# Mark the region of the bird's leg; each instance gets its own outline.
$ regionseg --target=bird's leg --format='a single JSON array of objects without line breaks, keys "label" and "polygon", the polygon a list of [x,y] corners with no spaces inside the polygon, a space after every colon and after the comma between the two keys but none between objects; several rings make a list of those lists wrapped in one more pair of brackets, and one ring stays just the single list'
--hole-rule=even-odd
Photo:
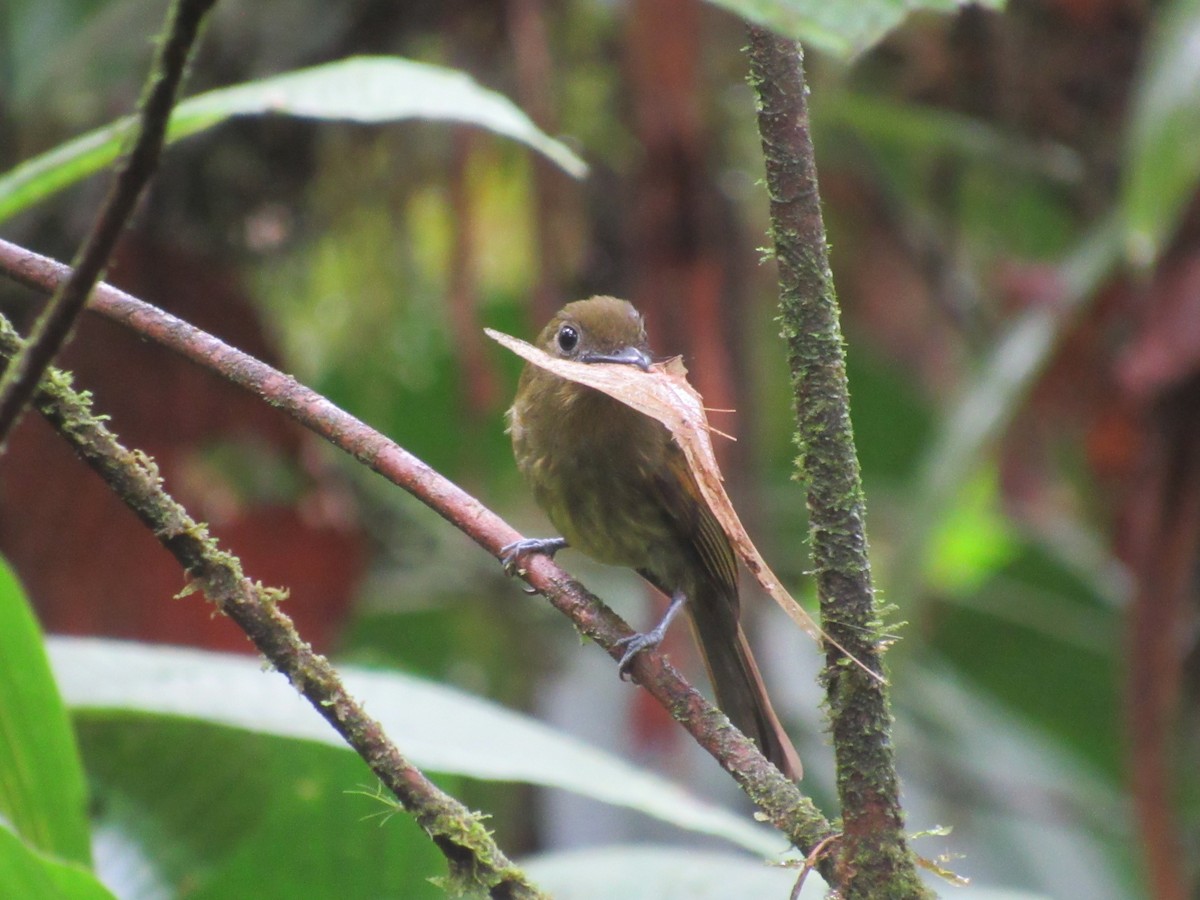
[{"label": "bird's leg", "polygon": [[618,665],[618,671],[621,678],[626,678],[628,668],[637,654],[643,650],[655,647],[661,643],[671,622],[687,602],[687,596],[681,591],[676,591],[672,596],[669,607],[659,623],[650,631],[631,635],[616,642],[617,646],[625,646],[625,651]]},{"label": "bird's leg", "polygon": [[569,546],[568,541],[560,536],[553,538],[526,538],[508,544],[501,548],[501,561],[505,572],[511,575],[515,573],[517,565],[524,556],[534,553],[539,553],[552,558],[559,551]]}]

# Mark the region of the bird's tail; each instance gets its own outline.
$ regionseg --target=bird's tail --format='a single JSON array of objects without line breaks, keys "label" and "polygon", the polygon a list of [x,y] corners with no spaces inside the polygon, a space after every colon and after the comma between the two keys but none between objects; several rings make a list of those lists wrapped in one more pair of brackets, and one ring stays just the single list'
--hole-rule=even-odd
[{"label": "bird's tail", "polygon": [[779,720],[768,698],[763,681],[743,630],[735,618],[732,630],[725,615],[708,615],[708,604],[692,602],[691,607],[692,619],[719,706],[737,728],[756,742],[763,754],[793,781],[800,781],[804,772],[799,755]]}]

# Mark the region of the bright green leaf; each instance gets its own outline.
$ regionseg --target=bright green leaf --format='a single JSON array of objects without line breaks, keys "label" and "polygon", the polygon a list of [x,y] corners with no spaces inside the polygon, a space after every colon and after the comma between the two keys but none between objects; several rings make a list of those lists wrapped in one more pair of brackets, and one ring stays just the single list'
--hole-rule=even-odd
[{"label": "bright green leaf", "polygon": [[49,668],[43,638],[21,588],[8,567],[0,559],[0,813],[30,847],[78,863],[91,864],[84,777],[69,719]]},{"label": "bright green leaf", "polygon": [[981,472],[964,486],[954,506],[947,510],[933,534],[928,546],[927,583],[939,591],[954,594],[974,591],[1017,553],[1017,543],[1000,508],[995,472],[989,469]]},{"label": "bright green leaf", "polygon": [[19,837],[5,827],[0,826],[0,891],[4,897],[26,900],[115,900],[112,894],[88,871],[81,866],[42,854],[23,843]]},{"label": "bright green leaf", "polygon": [[[519,781],[559,788],[632,809],[694,831],[720,836],[762,856],[784,851],[787,842],[776,833],[698,799],[674,785],[533,720],[445,686],[402,675],[346,667],[341,670],[348,688],[378,720],[403,753],[422,768],[488,780]],[[288,685],[283,676],[263,671],[258,660],[232,655],[94,639],[55,637],[50,642],[50,653],[62,692],[72,708],[127,710],[194,718],[260,733],[311,740],[344,748],[341,738]]]},{"label": "bright green leaf", "polygon": [[[307,118],[374,123],[416,118],[458,122],[475,125],[522,142],[538,151],[576,178],[586,174],[586,164],[572,151],[537,128],[523,112],[502,95],[483,88],[462,72],[395,57],[358,57],[201,94],[179,103],[172,116],[166,140],[173,141],[201,132],[233,116],[275,113]],[[128,117],[86,134],[22,164],[0,177],[0,222],[113,162],[134,127],[134,118]]]}]

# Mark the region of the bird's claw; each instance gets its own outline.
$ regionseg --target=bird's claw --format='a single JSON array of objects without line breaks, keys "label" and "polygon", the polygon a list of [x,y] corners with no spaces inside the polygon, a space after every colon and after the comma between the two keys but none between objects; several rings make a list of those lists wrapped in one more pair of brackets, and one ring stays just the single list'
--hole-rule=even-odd
[{"label": "bird's claw", "polygon": [[500,559],[505,572],[511,576],[519,573],[519,563],[524,556],[533,553],[539,553],[552,558],[560,550],[569,545],[565,538],[528,538],[515,541],[502,547]]},{"label": "bird's claw", "polygon": [[636,656],[643,651],[657,647],[663,640],[666,629],[656,628],[648,632],[632,634],[615,642],[616,647],[624,647],[624,652],[618,664],[618,675],[623,680],[627,680],[629,676],[628,670]]},{"label": "bird's claw", "polygon": [[624,647],[625,651],[618,664],[618,673],[622,680],[628,679],[628,670],[634,659],[642,651],[656,647],[662,642],[673,619],[687,602],[687,596],[681,591],[676,591],[672,596],[668,609],[659,623],[648,632],[632,634],[615,642],[615,646]]}]

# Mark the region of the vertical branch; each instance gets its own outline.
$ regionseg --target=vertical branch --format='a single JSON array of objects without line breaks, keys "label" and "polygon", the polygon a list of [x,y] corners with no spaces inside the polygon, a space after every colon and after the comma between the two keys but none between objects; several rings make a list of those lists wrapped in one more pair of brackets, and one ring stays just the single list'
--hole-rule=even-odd
[{"label": "vertical branch", "polygon": [[104,203],[73,264],[71,276],[55,292],[33,330],[30,340],[0,380],[0,441],[1,445],[31,398],[46,368],[67,340],[74,323],[106,265],[125,224],[156,167],[174,102],[190,53],[201,24],[215,0],[178,0],[172,5],[141,106],[137,132],[131,150],[122,158]]},{"label": "vertical branch", "polygon": [[1159,460],[1137,506],[1136,546],[1132,554],[1136,588],[1128,613],[1126,709],[1133,807],[1140,834],[1149,895],[1161,900],[1178,900],[1195,895],[1188,888],[1188,853],[1176,810],[1180,796],[1175,735],[1186,690],[1185,657],[1179,636],[1189,630],[1189,599],[1194,591],[1195,562],[1200,541],[1200,427],[1195,412],[1198,400],[1195,379],[1164,395],[1156,415],[1153,449]]},{"label": "vertical branch", "polygon": [[[811,541],[823,626],[831,637],[868,667],[882,675],[882,642],[867,553],[864,499],[852,431],[839,312],[829,267],[810,131],[800,46],[765,29],[750,26],[750,79],[758,98],[758,122],[765,159],[775,250],[780,272],[782,322],[792,374],[801,457],[797,463],[807,484]],[[828,648],[825,676],[844,829],[837,867],[844,897],[925,896],[904,836],[891,736],[892,722],[884,683],[846,661],[835,648]]]}]

